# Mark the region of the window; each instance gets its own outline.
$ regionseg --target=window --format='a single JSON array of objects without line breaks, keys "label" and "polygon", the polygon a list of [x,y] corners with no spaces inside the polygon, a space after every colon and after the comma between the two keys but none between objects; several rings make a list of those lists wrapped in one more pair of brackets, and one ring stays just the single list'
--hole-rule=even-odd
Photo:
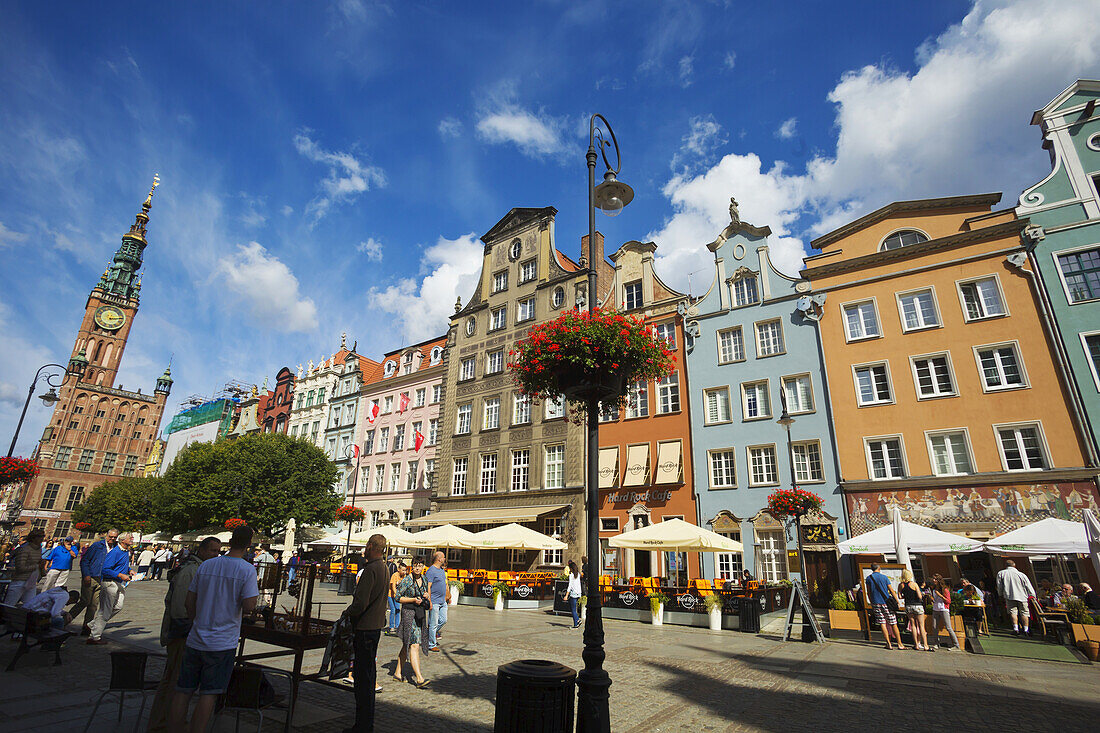
[{"label": "window", "polygon": [[339,425],[340,417],[341,410],[339,406],[335,406],[332,410],[330,414],[330,423],[329,428],[337,427]]},{"label": "window", "polygon": [[730,421],[730,403],[728,387],[722,387],[704,390],[705,416],[705,420],[706,424],[711,424],[722,423]]},{"label": "window", "polygon": [[847,337],[847,341],[852,341],[881,336],[874,300],[863,302],[845,305],[843,309]]},{"label": "window", "polygon": [[429,422],[429,426],[428,445],[435,445],[438,443],[439,433],[439,419],[431,419]]},{"label": "window", "polygon": [[84,495],[84,486],[72,486],[69,490],[65,505],[65,511],[71,511],[83,501]]},{"label": "window", "polygon": [[897,295],[903,330],[907,332],[941,325],[937,309],[933,290],[930,288],[921,290],[903,293]]},{"label": "window", "polygon": [[295,409],[300,410],[303,406],[305,395],[299,392],[295,405]]},{"label": "window", "polygon": [[59,447],[53,461],[53,468],[66,468],[70,460],[72,449],[71,447]]},{"label": "window", "polygon": [[626,414],[626,418],[635,418],[648,416],[648,392],[646,380],[641,380],[628,387]]},{"label": "window", "polygon": [[768,581],[778,581],[787,579],[786,546],[784,530],[761,530],[755,532],[758,543],[758,558],[757,569],[761,580]]},{"label": "window", "polygon": [[599,422],[616,422],[619,418],[619,408],[617,402],[601,402],[599,406]]},{"label": "window", "polygon": [[[725,552],[716,554],[717,574],[719,578],[727,580],[734,580],[740,577],[743,569],[743,560],[742,553],[737,553]],[[728,531],[717,533],[729,539],[740,542],[741,536],[740,531]]]},{"label": "window", "polygon": [[513,396],[513,410],[512,425],[519,425],[531,422],[531,401],[529,396],[516,393]]},{"label": "window", "polygon": [[560,395],[559,397],[545,400],[545,415],[544,419],[548,420],[564,417],[564,398]]},{"label": "window", "polygon": [[503,306],[502,307],[495,309],[490,312],[489,326],[488,330],[493,331],[501,329],[506,326],[506,314],[507,308]]},{"label": "window", "polygon": [[422,433],[423,425],[423,421],[415,421],[411,424],[410,435],[410,446],[415,449],[415,442],[417,433]]},{"label": "window", "polygon": [[865,439],[869,468],[872,478],[877,479],[904,478],[906,474],[904,463],[904,457],[900,438],[896,437]]},{"label": "window", "polygon": [[967,474],[972,472],[972,461],[965,431],[954,431],[927,434],[933,472],[937,475],[948,475]]},{"label": "window", "polygon": [[71,420],[67,426],[71,429],[77,429],[79,425],[78,421],[76,420]]},{"label": "window", "polygon": [[928,237],[924,233],[914,230],[901,230],[891,234],[884,239],[879,247],[880,251],[886,251],[916,244],[928,241]]},{"label": "window", "polygon": [[1002,458],[1006,470],[1013,471],[1046,469],[1049,465],[1040,432],[1037,424],[1022,424],[1024,425],[995,426]]},{"label": "window", "polygon": [[764,357],[784,353],[784,347],[782,329],[780,319],[755,323],[757,356]]},{"label": "window", "polygon": [[710,488],[732,488],[736,487],[735,464],[735,451],[731,449],[710,451],[708,455],[710,476]]},{"label": "window", "polygon": [[511,450],[511,475],[510,490],[514,492],[527,490],[529,486],[529,476],[530,450],[527,449]]},{"label": "window", "polygon": [[676,349],[675,324],[671,322],[659,324],[655,327],[655,338],[658,340],[664,340],[668,349],[672,350]]},{"label": "window", "polygon": [[382,413],[387,414],[391,413],[393,409],[394,399],[392,395],[384,397]]},{"label": "window", "polygon": [[404,509],[402,513],[403,522],[409,522],[412,518],[412,509]]},{"label": "window", "polygon": [[507,289],[508,283],[508,273],[506,269],[493,275],[492,293],[497,293]]},{"label": "window", "polygon": [[311,436],[311,440],[316,444],[319,432],[320,422],[319,420],[313,422],[312,427]]},{"label": "window", "polygon": [[771,445],[753,446],[748,448],[750,472],[749,479],[750,486],[770,485],[778,483],[776,452],[775,444]]},{"label": "window", "polygon": [[119,427],[118,428],[114,428],[112,431],[112,435],[115,436],[120,436],[122,433],[122,429],[123,428]]},{"label": "window", "polygon": [[520,549],[509,549],[508,556],[508,561],[510,566],[518,566],[526,564],[526,550]]},{"label": "window", "polygon": [[673,372],[667,376],[657,380],[657,396],[658,400],[657,409],[657,414],[664,414],[679,411],[680,407],[678,376],[678,372]]},{"label": "window", "polygon": [[376,527],[380,524],[381,516],[381,510],[372,510],[370,513],[370,528]]},{"label": "window", "polygon": [[949,396],[954,396],[956,392],[951,372],[949,360],[946,354],[917,357],[913,359],[913,365],[917,390],[919,398],[933,398]]},{"label": "window", "polygon": [[640,308],[643,304],[642,284],[641,281],[635,281],[624,285],[624,309],[629,310]]},{"label": "window", "polygon": [[815,409],[810,374],[802,375],[788,376],[782,378],[782,385],[789,414],[812,413]]},{"label": "window", "polygon": [[[560,518],[543,518],[543,533],[557,540],[561,540],[564,526],[564,520]],[[549,565],[563,565],[563,550],[544,550],[542,553],[542,564]]]},{"label": "window", "polygon": [[415,391],[414,400],[414,407],[418,408],[425,406],[426,392],[426,388],[420,388]]},{"label": "window", "polygon": [[336,451],[336,438],[330,438],[327,442],[326,452],[331,460],[335,460],[337,458]]},{"label": "window", "polygon": [[535,318],[535,298],[531,297],[525,299],[519,300],[517,304],[517,314],[516,318],[517,322],[522,322]]},{"label": "window", "polygon": [[425,488],[429,489],[433,489],[434,487],[436,468],[436,459],[425,459],[425,470],[424,479]]},{"label": "window", "polygon": [[457,414],[455,434],[468,434],[471,430],[472,404],[466,404],[464,405],[459,405],[457,409]]},{"label": "window", "polygon": [[125,460],[122,475],[125,476],[133,476],[136,468],[138,457],[133,455],[128,455]]},{"label": "window", "polygon": [[496,350],[487,353],[486,358],[486,362],[485,375],[495,374],[503,371],[504,361],[504,357],[503,350]]},{"label": "window", "polygon": [[468,457],[455,458],[453,462],[452,487],[451,494],[460,496],[466,495],[467,479]]},{"label": "window", "polygon": [[401,464],[399,463],[392,463],[390,467],[390,482],[389,489],[392,493],[398,491],[400,486]]},{"label": "window", "polygon": [[544,484],[544,488],[564,488],[564,463],[565,449],[564,445],[555,445],[545,447]]},{"label": "window", "polygon": [[319,405],[325,401],[325,396],[326,388],[321,387],[317,391],[317,401]]},{"label": "window", "polygon": [[535,259],[531,259],[520,264],[519,283],[525,283],[535,279],[537,274],[536,263]]},{"label": "window", "polygon": [[71,528],[72,522],[68,520],[59,520],[56,524],[54,529],[53,536],[55,539],[64,537],[68,535]]},{"label": "window", "polygon": [[32,523],[32,529],[39,530],[45,532],[48,524],[48,519],[34,519]]},{"label": "window", "polygon": [[1100,298],[1100,246],[1085,250],[1057,255],[1057,261],[1065,286],[1070,303],[1077,303]]},{"label": "window", "polygon": [[522,245],[520,239],[515,239],[511,244],[509,250],[509,257],[513,260],[518,259],[522,251]]},{"label": "window", "polygon": [[92,424],[90,432],[95,433],[99,433],[101,430],[101,425],[99,424]]},{"label": "window", "polygon": [[[1094,333],[1080,333],[1081,342],[1092,372],[1098,390],[1100,390],[1100,332]],[[60,457],[60,448],[58,454]]]},{"label": "window", "polygon": [[965,320],[971,321],[1000,316],[1006,314],[998,282],[995,277],[991,276],[959,284],[959,291],[962,299]]},{"label": "window", "polygon": [[473,379],[475,376],[475,367],[476,361],[475,357],[469,357],[462,360],[460,367],[459,381],[464,381]]},{"label": "window", "polygon": [[718,332],[718,359],[720,364],[729,363],[737,361],[741,361],[745,359],[743,336],[741,327],[737,327],[724,330]]},{"label": "window", "polygon": [[91,466],[94,460],[95,451],[86,449],[81,451],[81,453],[77,468],[78,471],[86,472],[90,471]]},{"label": "window", "polygon": [[748,420],[767,418],[771,416],[770,402],[768,386],[768,380],[757,382],[749,382],[741,385],[742,397],[743,419]]},{"label": "window", "polygon": [[495,493],[496,489],[497,453],[491,453],[481,455],[481,467],[479,493],[484,494]]},{"label": "window", "polygon": [[982,377],[983,388],[987,391],[1018,388],[1027,386],[1016,345],[1012,344],[1005,344],[997,346],[977,347],[976,352]]},{"label": "window", "polygon": [[600,531],[605,532],[619,532],[619,517],[600,517]]},{"label": "window", "polygon": [[442,390],[442,384],[436,384],[432,386],[432,395],[431,404],[435,404],[441,402]]},{"label": "window", "polygon": [[380,453],[388,451],[389,439],[389,427],[384,427],[379,430],[378,451]]},{"label": "window", "polygon": [[757,303],[759,299],[758,295],[757,282],[755,275],[747,275],[734,280],[732,288],[734,305],[736,307],[751,305]]},{"label": "window", "polygon": [[486,398],[484,404],[482,430],[499,429],[500,417],[500,397]]},{"label": "window", "polygon": [[298,425],[295,425],[291,427],[290,432],[291,437],[297,437],[298,433],[299,427]]},{"label": "window", "polygon": [[375,477],[375,483],[374,488],[375,492],[380,492],[384,491],[385,483],[385,464],[380,464],[376,466]]},{"label": "window", "polygon": [[555,308],[559,308],[564,304],[565,298],[565,290],[560,285],[553,290],[551,298],[551,305]]},{"label": "window", "polygon": [[861,406],[883,404],[889,403],[893,401],[886,363],[874,364],[854,367],[857,396],[857,403]]},{"label": "window", "polygon": [[375,430],[366,431],[363,448],[363,454],[370,455],[373,451],[373,447],[375,434]]},{"label": "window", "polygon": [[105,417],[106,414],[104,410],[101,409],[96,411],[95,415],[97,418],[101,418]]},{"label": "window", "polygon": [[55,483],[47,483],[40,501],[39,508],[48,510],[53,508],[57,499],[60,489],[60,485]]},{"label": "window", "polygon": [[793,442],[791,448],[794,462],[796,482],[821,482],[825,480],[824,475],[820,444],[818,441]]},{"label": "window", "polygon": [[395,426],[394,430],[393,451],[399,451],[404,449],[406,427],[403,423],[402,425]]}]

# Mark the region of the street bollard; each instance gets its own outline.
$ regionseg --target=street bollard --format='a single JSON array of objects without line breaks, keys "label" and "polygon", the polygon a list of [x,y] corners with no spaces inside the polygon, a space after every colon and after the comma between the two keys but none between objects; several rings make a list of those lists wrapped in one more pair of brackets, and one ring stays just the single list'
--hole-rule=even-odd
[{"label": "street bollard", "polygon": [[494,733],[573,733],[576,671],[557,662],[544,660],[520,660],[499,666],[498,673]]}]

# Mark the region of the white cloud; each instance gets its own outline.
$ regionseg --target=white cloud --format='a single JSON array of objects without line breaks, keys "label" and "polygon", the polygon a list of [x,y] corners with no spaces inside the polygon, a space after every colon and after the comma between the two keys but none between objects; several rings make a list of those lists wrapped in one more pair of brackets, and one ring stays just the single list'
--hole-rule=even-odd
[{"label": "white cloud", "polygon": [[293,207],[289,205],[285,205],[280,209],[280,213],[285,217],[290,216],[294,211]]},{"label": "white cloud", "polygon": [[312,299],[299,297],[299,281],[286,264],[267,252],[263,246],[253,241],[246,245],[238,245],[236,253],[220,258],[217,265],[216,277],[220,277],[232,292],[247,304],[254,318],[268,327],[303,332],[315,330],[318,326],[317,309]]},{"label": "white cloud", "polygon": [[[14,317],[7,303],[0,302],[0,333],[4,334],[4,348],[0,350],[0,422],[5,428],[6,439],[10,440],[27,395],[27,389],[39,365],[49,363],[66,363],[69,353],[52,353],[40,345],[41,333],[32,339],[19,332],[26,329],[20,318]],[[41,426],[47,422],[50,413],[38,399],[31,399],[15,455],[29,455],[36,445],[41,432]]]},{"label": "white cloud", "polygon": [[689,122],[689,132],[681,138],[682,145],[680,151],[675,154],[671,162],[672,169],[677,173],[692,160],[704,162],[712,155],[717,148],[727,143],[728,139],[721,126],[711,114],[691,118]]},{"label": "white cloud", "polygon": [[460,120],[452,116],[444,117],[440,122],[437,129],[440,137],[444,139],[453,138],[457,138],[462,134],[463,125]]},{"label": "white cloud", "polygon": [[691,55],[686,55],[681,57],[678,63],[678,73],[680,85],[685,88],[690,86],[693,82],[693,71],[694,57]]},{"label": "white cloud", "polygon": [[736,62],[736,54],[733,50],[726,53],[724,60],[724,66],[728,69],[734,69]]},{"label": "white cloud", "polygon": [[266,203],[263,197],[252,197],[242,192],[239,196],[245,201],[245,209],[240,216],[241,222],[247,226],[253,228],[261,227],[266,221],[268,217],[260,210]]},{"label": "white cloud", "polygon": [[532,112],[513,103],[507,103],[495,109],[487,110],[478,121],[477,130],[480,136],[488,142],[496,144],[509,143],[515,144],[522,153],[531,157],[551,156],[562,153],[566,148],[562,135],[563,123],[545,114]]},{"label": "white cloud", "polygon": [[777,129],[775,132],[776,137],[783,139],[792,139],[797,133],[797,117],[790,117],[783,122]]},{"label": "white cloud", "polygon": [[464,304],[473,294],[481,271],[484,249],[476,234],[472,232],[451,240],[440,237],[437,243],[424,251],[422,261],[429,272],[423,278],[405,278],[386,288],[372,288],[368,295],[370,306],[391,314],[402,331],[398,335],[404,343],[412,343],[445,333],[457,298],[462,298]]},{"label": "white cloud", "polygon": [[356,250],[361,253],[364,253],[369,261],[380,262],[383,258],[383,245],[372,237],[367,240],[359,243],[356,247]]},{"label": "white cloud", "polygon": [[351,200],[372,188],[384,187],[387,183],[386,175],[380,167],[370,165],[349,152],[338,151],[334,152],[326,151],[310,138],[307,131],[296,135],[293,140],[296,150],[309,160],[328,166],[328,176],[319,183],[324,193],[307,204],[307,213],[311,213],[315,222],[326,214],[333,204]]},{"label": "white cloud", "polygon": [[28,236],[27,234],[11,230],[6,227],[3,222],[0,222],[0,247],[6,247],[16,243],[22,242],[27,240]]}]

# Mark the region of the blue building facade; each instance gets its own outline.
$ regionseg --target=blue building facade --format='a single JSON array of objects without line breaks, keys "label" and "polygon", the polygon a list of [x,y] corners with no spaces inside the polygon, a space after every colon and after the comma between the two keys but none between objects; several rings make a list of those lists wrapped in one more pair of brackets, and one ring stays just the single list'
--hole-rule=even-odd
[{"label": "blue building facade", "polygon": [[[686,330],[692,337],[687,356],[694,470],[700,524],[742,542],[744,553],[703,554],[704,572],[710,578],[731,578],[748,569],[758,580],[783,580],[798,576],[797,538],[763,510],[770,494],[778,488],[791,488],[793,458],[796,485],[824,497],[825,515],[807,519],[801,528],[806,552],[808,591],[821,598],[839,587],[836,543],[846,537],[817,323],[824,296],[811,296],[809,283],[781,274],[770,263],[767,239],[771,229],[743,223],[732,201],[730,225],[707,247],[715,254],[713,283],[704,297],[681,305]],[[777,423],[785,405],[792,420],[789,437],[785,427]]]}]

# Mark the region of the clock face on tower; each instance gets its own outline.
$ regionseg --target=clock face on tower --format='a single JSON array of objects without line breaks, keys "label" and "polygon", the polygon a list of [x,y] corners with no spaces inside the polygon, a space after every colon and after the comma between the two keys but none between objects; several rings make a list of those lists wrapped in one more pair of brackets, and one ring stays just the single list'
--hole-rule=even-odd
[{"label": "clock face on tower", "polygon": [[113,331],[117,330],[123,326],[126,320],[125,312],[115,306],[105,305],[96,310],[94,317],[96,324],[105,329]]}]

